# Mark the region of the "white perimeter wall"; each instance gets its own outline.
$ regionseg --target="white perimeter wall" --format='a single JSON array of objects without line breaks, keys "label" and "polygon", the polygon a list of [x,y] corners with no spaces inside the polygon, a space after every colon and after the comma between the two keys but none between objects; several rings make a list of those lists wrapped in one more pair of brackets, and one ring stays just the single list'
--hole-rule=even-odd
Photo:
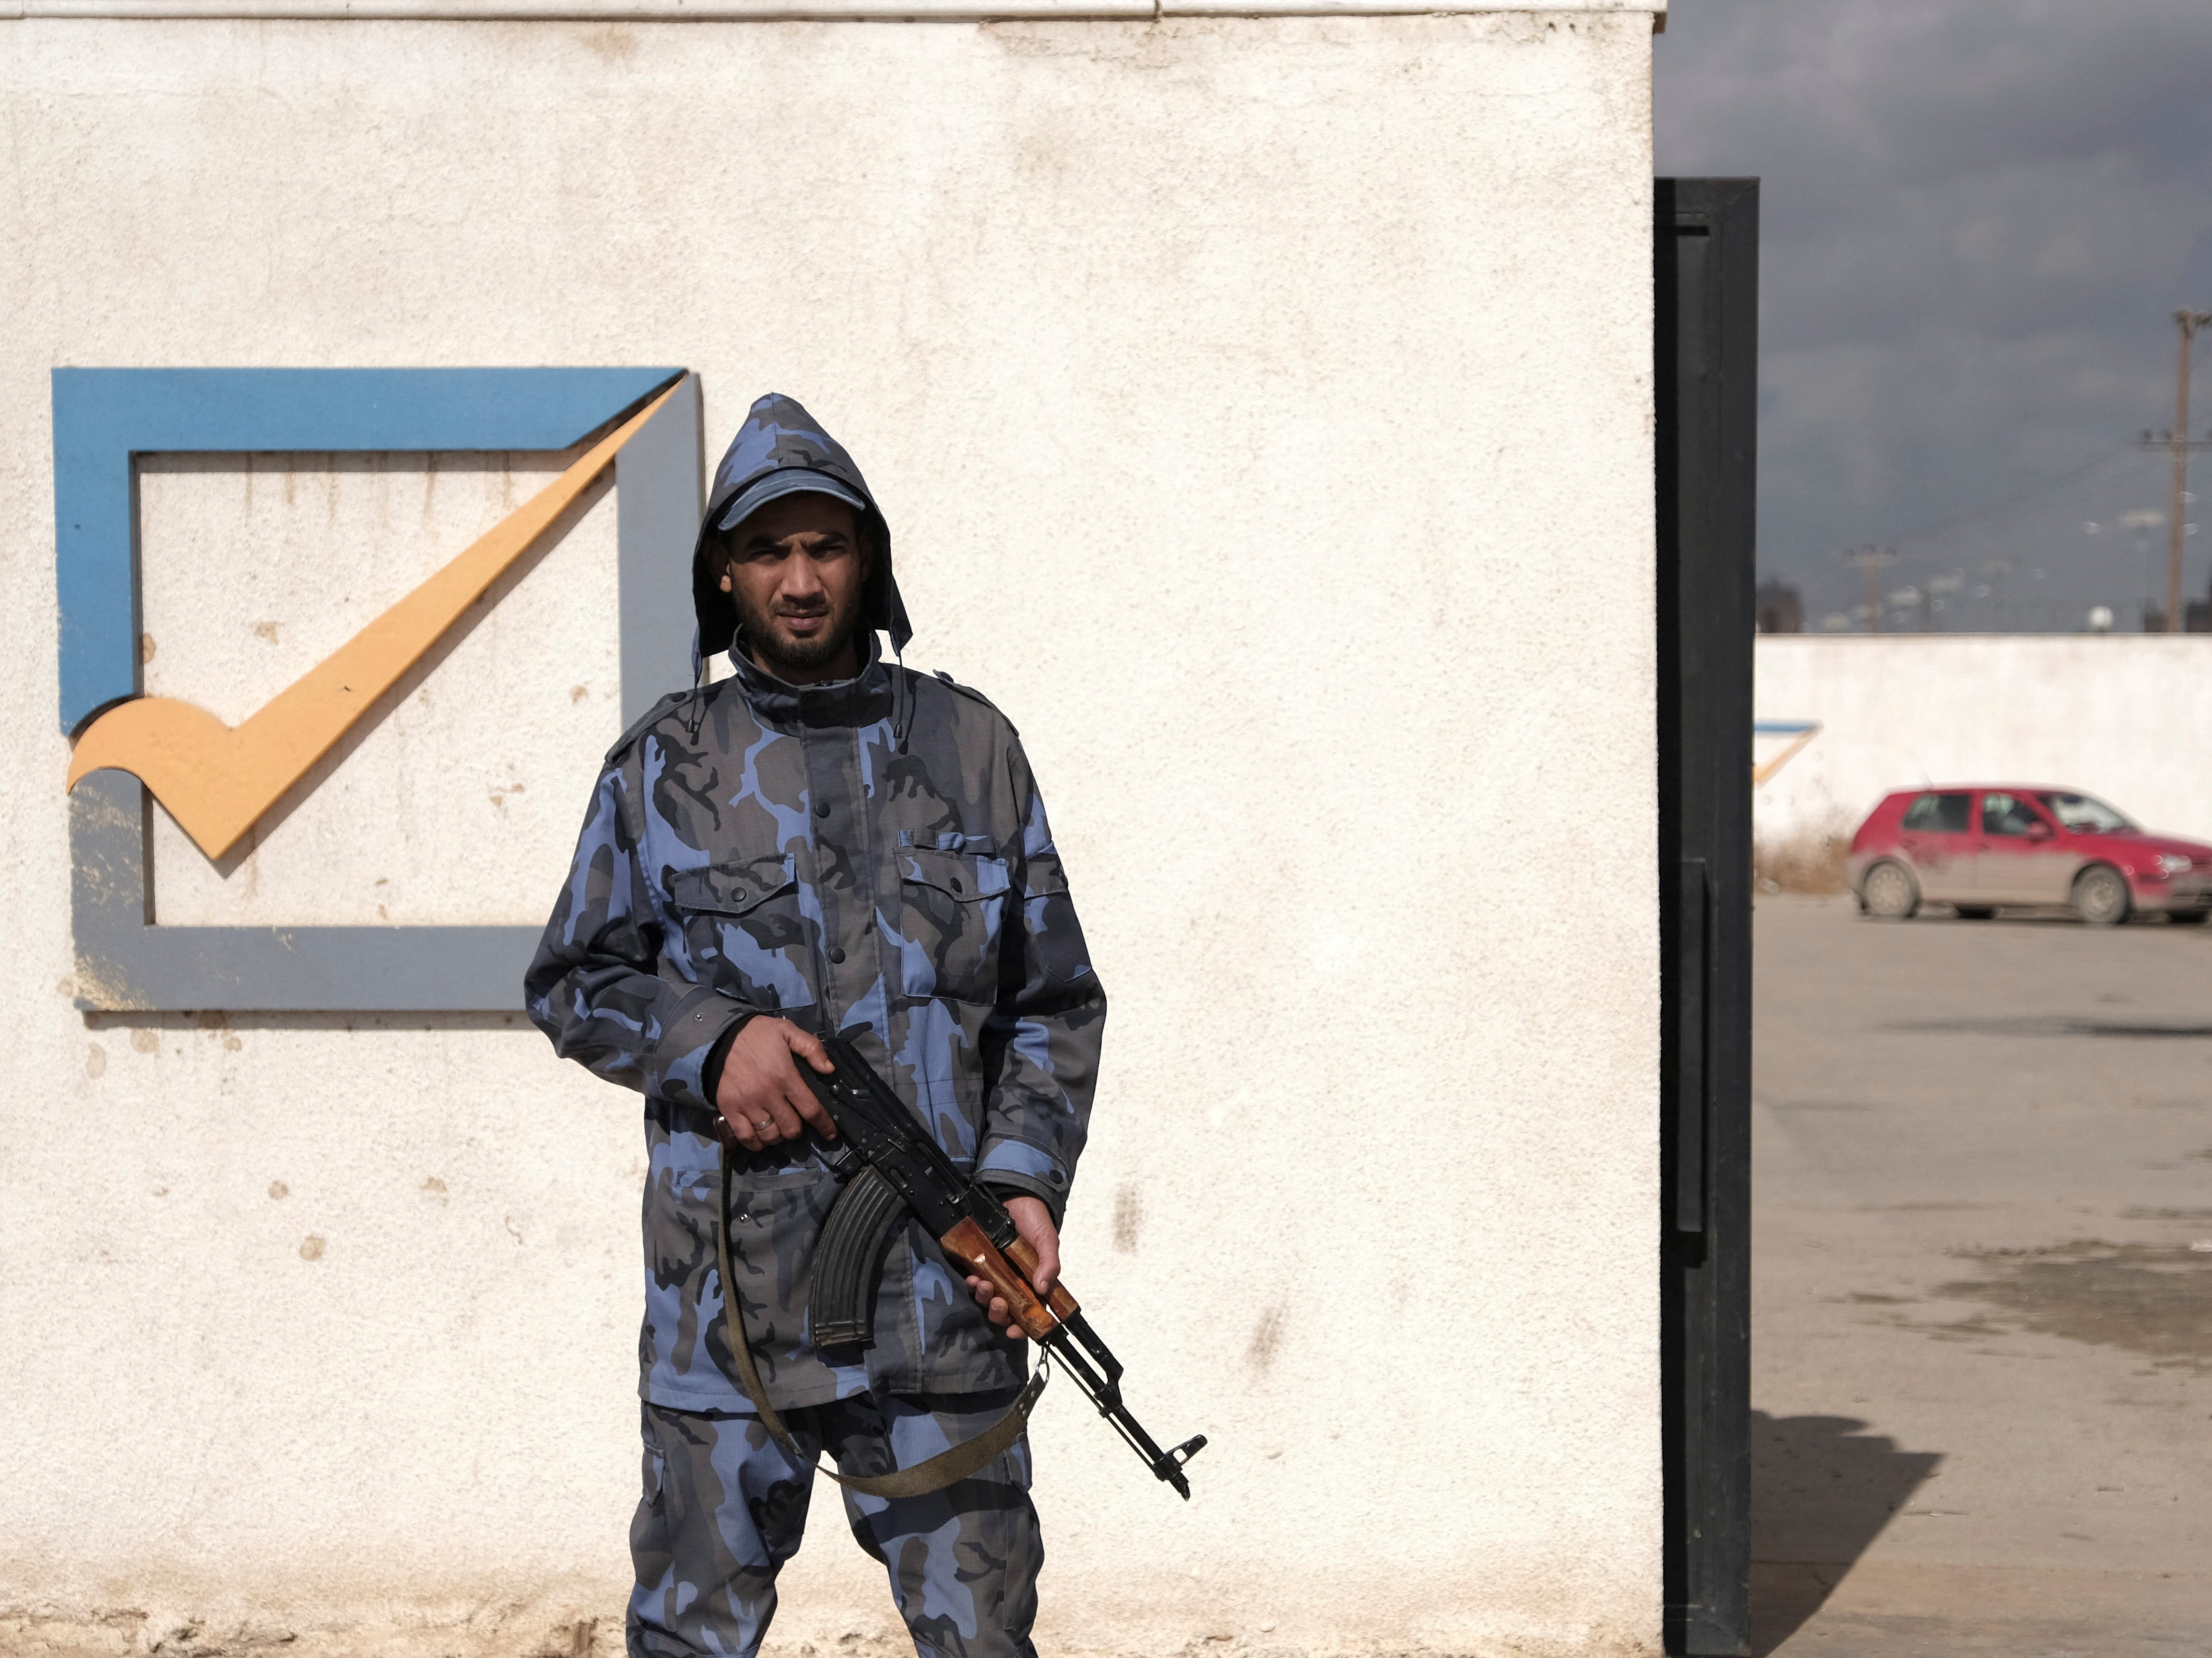
[{"label": "white perimeter wall", "polygon": [[[53,366],[685,363],[702,374],[713,454],[759,392],[796,394],[851,445],[895,524],[921,663],[985,688],[1018,722],[1043,782],[1114,1011],[1095,1133],[1070,1218],[1067,1267],[1159,1436],[1212,1435],[1182,1506],[1068,1396],[1048,1397],[1038,1430],[1048,1650],[1656,1653],[1660,1600],[1651,708],[1648,15],[1558,15],[984,24],[0,21],[0,683],[9,1058],[0,1127],[0,1642],[26,1649],[210,1650],[297,1636],[296,1651],[572,1653],[617,1642],[635,1474],[637,1102],[562,1063],[520,1021],[228,1016],[86,1021],[74,1007],[56,677],[48,370]],[[405,705],[228,878],[163,828],[159,884],[174,920],[536,920],[549,904],[614,713],[611,501],[603,500]],[[149,687],[240,716],[495,519],[556,459],[525,456],[459,475],[316,459],[149,466],[143,485]],[[896,1651],[887,1594],[823,1494],[773,1650]],[[1551,598],[1566,588],[1593,621],[1563,651]]]},{"label": "white perimeter wall", "polygon": [[1942,782],[2011,781],[2072,786],[2103,798],[2153,829],[2212,839],[2212,766],[2207,763],[2212,723],[2212,636],[1765,636],[1756,641],[1755,712],[1759,720],[1819,720],[1823,731],[1754,795],[1755,834],[1768,845],[1850,833],[1875,803],[1891,790]]}]

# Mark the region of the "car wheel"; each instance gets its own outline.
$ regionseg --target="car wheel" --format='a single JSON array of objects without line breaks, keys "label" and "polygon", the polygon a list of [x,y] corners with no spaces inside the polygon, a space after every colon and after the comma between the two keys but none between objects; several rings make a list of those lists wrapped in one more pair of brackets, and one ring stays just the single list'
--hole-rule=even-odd
[{"label": "car wheel", "polygon": [[2201,908],[2185,911],[2168,912],[2169,920],[2176,924],[2201,925],[2206,922],[2209,917],[2212,917],[2212,913]]},{"label": "car wheel", "polygon": [[1862,884],[1862,901],[1867,913],[1881,920],[1901,920],[1911,917],[1919,908],[1920,896],[1917,881],[1909,870],[1896,862],[1883,860],[1869,868]]},{"label": "car wheel", "polygon": [[1985,920],[1992,918],[1995,913],[1994,908],[1986,907],[1959,905],[1954,907],[1954,913],[1959,919],[1972,920]]},{"label": "car wheel", "polygon": [[2112,926],[2126,920],[2132,908],[2132,896],[2124,878],[2111,865],[2095,865],[2083,872],[2073,885],[2073,907],[2081,920],[2092,926]]}]

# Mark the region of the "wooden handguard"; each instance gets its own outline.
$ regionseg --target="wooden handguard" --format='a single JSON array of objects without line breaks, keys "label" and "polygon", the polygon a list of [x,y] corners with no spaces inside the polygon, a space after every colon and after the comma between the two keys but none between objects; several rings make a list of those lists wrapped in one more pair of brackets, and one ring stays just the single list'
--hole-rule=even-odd
[{"label": "wooden handguard", "polygon": [[1078,1308],[1073,1297],[1056,1285],[1052,1292],[1050,1307],[1039,1298],[1027,1274],[1036,1269],[1036,1257],[1026,1242],[1018,1240],[1004,1253],[994,1247],[973,1219],[964,1218],[939,1241],[948,1254],[976,1276],[986,1279],[1012,1310],[1012,1318],[1031,1339],[1042,1339],[1058,1327],[1060,1316]]},{"label": "wooden handguard", "polygon": [[[1003,1254],[1032,1285],[1038,1261],[1036,1252],[1025,1239],[1018,1238]],[[1056,1318],[1062,1320],[1080,1310],[1079,1304],[1063,1285],[1056,1281],[1046,1299],[1046,1303]]]}]

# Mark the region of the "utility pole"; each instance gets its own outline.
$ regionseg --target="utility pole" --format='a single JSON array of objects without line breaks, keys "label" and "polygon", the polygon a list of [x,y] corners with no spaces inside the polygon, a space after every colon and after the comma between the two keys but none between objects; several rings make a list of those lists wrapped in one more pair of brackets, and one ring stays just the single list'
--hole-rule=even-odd
[{"label": "utility pole", "polygon": [[1880,591],[1881,567],[1897,561],[1899,555],[1894,548],[1866,544],[1850,550],[1845,556],[1848,561],[1862,567],[1865,573],[1868,598],[1869,631],[1880,634],[1882,609]]},{"label": "utility pole", "polygon": [[2151,574],[2149,531],[2160,526],[2164,521],[2163,516],[2154,510],[2137,509],[2124,513],[2118,520],[2121,525],[2135,532],[2139,603],[2143,610],[2146,626],[2148,616]]},{"label": "utility pole", "polygon": [[2169,436],[2172,468],[2171,510],[2168,516],[2169,557],[2166,629],[2171,635],[2183,631],[2183,572],[2188,452],[2194,446],[2189,440],[2191,353],[2196,331],[2202,325],[2212,323],[2212,312],[2183,309],[2174,313],[2179,329],[2175,424]]},{"label": "utility pole", "polygon": [[2006,604],[2005,580],[2014,569],[2009,559],[2000,557],[1986,562],[1981,568],[1982,574],[1990,577],[1996,619],[1996,630],[2003,631],[2008,617]]}]

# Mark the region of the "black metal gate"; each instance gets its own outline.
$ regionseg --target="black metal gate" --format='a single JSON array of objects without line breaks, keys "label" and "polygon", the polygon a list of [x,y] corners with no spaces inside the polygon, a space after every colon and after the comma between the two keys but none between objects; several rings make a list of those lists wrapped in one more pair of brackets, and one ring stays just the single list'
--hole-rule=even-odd
[{"label": "black metal gate", "polygon": [[1758,203],[1756,180],[1659,179],[1656,189],[1656,312],[1662,1104],[1662,1309],[1666,1643],[1669,1653],[1725,1655],[1746,1651],[1749,1568],[1750,922]]}]

